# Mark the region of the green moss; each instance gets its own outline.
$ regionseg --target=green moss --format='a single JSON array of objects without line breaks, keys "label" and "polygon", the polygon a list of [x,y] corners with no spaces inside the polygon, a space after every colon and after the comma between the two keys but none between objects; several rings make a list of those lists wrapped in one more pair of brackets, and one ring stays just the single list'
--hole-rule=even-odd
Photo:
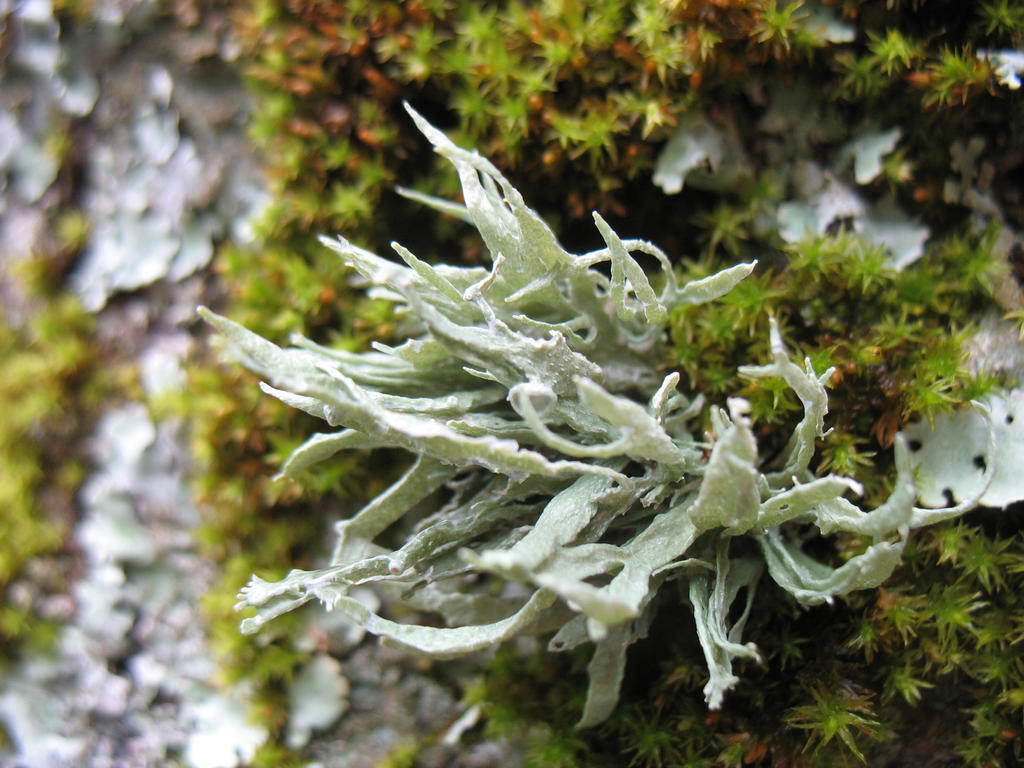
[{"label": "green moss", "polygon": [[[18,322],[0,318],[0,400],[5,404],[0,413],[0,592],[5,594],[0,606],[0,665],[11,659],[25,645],[45,644],[54,636],[54,627],[37,616],[33,606],[14,599],[7,586],[16,579],[31,559],[59,554],[74,520],[72,498],[83,476],[82,457],[72,446],[87,431],[100,401],[112,391],[115,378],[99,364],[101,355],[92,340],[92,319],[72,296],[56,290],[48,261],[41,259],[25,266],[9,279],[18,281],[26,296],[26,317]],[[40,588],[55,591],[64,588],[60,578]]]},{"label": "green moss", "polygon": [[[1022,47],[1024,24],[1014,2],[843,0],[824,5],[854,30],[854,41],[839,46],[813,36],[805,25],[812,3],[712,0],[691,2],[304,2],[265,1],[233,11],[258,103],[251,132],[268,163],[275,201],[260,225],[260,256],[226,250],[217,259],[228,315],[274,339],[293,331],[351,350],[396,331],[394,318],[380,306],[353,298],[332,256],[313,241],[313,235],[334,232],[384,253],[396,219],[412,222],[400,240],[430,260],[473,263],[480,248],[450,222],[440,224],[391,192],[395,182],[443,196],[457,189],[454,177],[440,173],[398,107],[405,98],[457,138],[494,159],[571,246],[589,243],[589,211],[596,208],[623,234],[644,234],[674,256],[687,277],[702,276],[739,259],[760,258],[760,268],[710,313],[676,319],[670,367],[679,368],[694,391],[748,398],[763,442],[786,433],[797,406],[783,390],[738,379],[736,364],[766,358],[767,318],[778,317],[789,344],[821,371],[833,365],[831,431],[818,457],[820,469],[857,476],[873,501],[887,492],[892,440],[898,428],[1008,383],[966,371],[962,344],[980,313],[999,312],[992,285],[1012,280],[994,249],[998,227],[976,227],[977,213],[944,192],[950,180],[984,188],[1012,217],[1017,187],[1001,157],[1022,141],[1024,97],[997,86],[990,67],[973,54],[982,49]],[[966,640],[990,605],[975,606],[970,585],[1000,591],[1014,579],[1015,547],[982,532],[969,537],[976,570],[964,587],[947,585],[954,563],[924,537],[887,591],[796,619],[782,599],[761,606],[757,637],[770,637],[767,667],[789,670],[789,679],[747,668],[748,693],[711,719],[694,693],[703,682],[687,656],[698,649],[661,642],[651,652],[665,667],[646,674],[660,704],[639,698],[587,745],[544,711],[517,706],[553,695],[566,708],[583,685],[551,685],[552,674],[516,677],[522,695],[500,707],[502,674],[487,689],[492,723],[518,721],[534,736],[536,764],[601,764],[596,744],[621,764],[853,764],[879,738],[886,749],[913,729],[915,705],[964,700],[979,735],[958,734],[954,747],[976,764],[1013,754],[1024,684],[991,653],[972,650]],[[310,430],[306,420],[264,399],[238,373],[195,369],[192,380],[203,497],[213,510],[203,536],[209,552],[226,561],[221,590],[229,596],[255,571],[267,575],[279,562],[302,563],[317,556],[320,537],[344,498],[364,492],[366,464],[346,457],[295,486],[271,483],[277,460]],[[884,160],[882,176],[861,190],[869,202],[888,194],[933,231],[924,259],[899,273],[887,267],[885,255],[852,232],[840,230],[796,244],[784,244],[766,218],[786,199],[797,154],[826,163],[864,118],[902,130],[899,148]],[[658,152],[684,116],[701,113],[735,126],[752,167],[731,183],[666,198],[649,180]],[[290,672],[286,640],[265,667],[238,636],[229,598],[210,597],[215,632],[235,670],[273,691]],[[760,125],[778,90],[812,93],[796,140]],[[971,172],[958,170],[951,147],[976,136],[985,147]],[[999,620],[1020,632],[1013,606],[1003,605]],[[962,530],[947,526],[947,547],[958,548]],[[824,693],[853,692],[834,702]]]},{"label": "green moss", "polygon": [[418,754],[420,750],[420,745],[413,741],[409,741],[401,744],[392,749],[386,757],[375,764],[374,768],[415,768]]},{"label": "green moss", "polygon": [[[816,370],[835,367],[829,397],[835,425],[821,454],[821,467],[842,467],[879,491],[890,468],[888,460],[870,461],[891,447],[896,431],[913,418],[932,418],[937,412],[988,393],[1002,381],[967,369],[963,343],[978,313],[997,308],[989,289],[1000,267],[990,249],[995,230],[974,234],[968,229],[933,245],[920,263],[900,273],[886,266],[879,249],[850,234],[822,237],[786,247],[784,265],[776,272],[765,268],[742,283],[711,313],[681,312],[675,320],[675,357],[669,362],[684,371],[694,391],[744,395],[751,401],[754,419],[767,426],[790,420],[798,406],[788,394],[761,381],[744,385],[733,374],[742,360],[767,357],[765,342],[768,316],[779,317],[788,342],[812,359]],[[708,271],[702,262],[687,268],[687,275],[700,276]]]},{"label": "green moss", "polygon": [[690,766],[791,765],[825,766],[914,764],[929,760],[974,766],[1009,766],[1020,761],[1024,744],[1020,724],[1024,698],[1024,666],[1014,648],[1024,634],[1024,611],[1019,600],[1024,550],[1019,536],[1006,537],[987,528],[1014,530],[1019,512],[1010,520],[981,512],[979,524],[957,523],[923,531],[891,583],[875,592],[852,596],[846,606],[821,607],[797,614],[771,589],[752,618],[766,664],[742,669],[743,683],[735,689],[721,712],[708,713],[698,692],[704,676],[699,654],[667,614],[652,627],[651,638],[631,656],[627,700],[601,730],[582,737],[571,728],[580,704],[576,684],[582,672],[573,660],[541,655],[524,661],[502,650],[472,698],[488,703],[490,729],[527,739],[535,754],[560,754],[571,743],[571,759],[559,764],[578,766],[646,765]]}]

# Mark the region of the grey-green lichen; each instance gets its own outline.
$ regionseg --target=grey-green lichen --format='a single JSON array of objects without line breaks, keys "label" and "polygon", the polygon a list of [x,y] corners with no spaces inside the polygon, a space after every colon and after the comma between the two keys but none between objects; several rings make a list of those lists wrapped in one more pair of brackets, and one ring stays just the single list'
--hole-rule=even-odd
[{"label": "grey-green lichen", "polygon": [[[760,457],[744,399],[730,397],[725,408],[710,407],[710,431],[695,436],[705,399],[678,392],[679,373],[660,370],[668,319],[678,307],[715,301],[750,273],[755,264],[741,264],[681,286],[665,253],[643,240],[622,240],[596,212],[593,217],[606,247],[580,255],[570,254],[498,170],[479,154],[462,149],[410,109],[418,128],[459,173],[465,205],[410,195],[476,226],[492,258],[491,267],[431,266],[394,243],[405,267],[341,240],[323,242],[363,276],[372,294],[392,300],[410,330],[407,342],[358,354],[329,349],[300,337],[286,350],[202,308],[246,366],[268,379],[264,391],[341,429],[315,435],[293,453],[281,470],[289,476],[346,448],[401,447],[417,456],[406,474],[354,516],[337,524],[338,541],[327,567],[293,572],[275,584],[253,576],[238,605],[257,609],[241,628],[253,633],[270,620],[315,599],[395,645],[440,658],[469,653],[526,632],[555,632],[549,646],[556,651],[595,643],[582,726],[597,724],[610,714],[618,698],[628,646],[646,633],[660,588],[671,582],[684,583],[711,678],[703,690],[709,706],[716,709],[736,681],[733,660],[760,656],[741,634],[763,571],[801,603],[813,604],[880,583],[896,568],[910,529],[961,514],[972,502],[941,510],[916,509],[912,462],[901,438],[895,444],[896,479],[891,497],[874,511],[864,511],[847,498],[861,492],[856,480],[835,475],[816,477],[809,467],[828,412],[825,385],[832,373],[791,361],[776,323],[771,323],[771,363],[740,367],[742,377],[783,379],[805,410],[781,456]],[[389,588],[414,609],[441,615],[446,627],[397,623],[372,612],[347,593],[365,583]],[[803,552],[796,535],[808,524],[823,533],[854,532],[869,542],[861,553],[834,568]],[[400,520],[409,537],[396,550],[382,545],[383,534]],[[645,253],[663,268],[654,283],[632,256]],[[480,574],[491,574],[524,587],[481,588]]]}]

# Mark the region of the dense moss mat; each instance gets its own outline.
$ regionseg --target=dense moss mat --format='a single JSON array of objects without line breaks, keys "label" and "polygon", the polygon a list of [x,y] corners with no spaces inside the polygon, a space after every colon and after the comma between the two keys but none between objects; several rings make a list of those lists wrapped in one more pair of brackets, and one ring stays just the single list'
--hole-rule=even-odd
[{"label": "dense moss mat", "polygon": [[[520,188],[536,187],[533,205],[556,204],[557,213],[585,217],[592,208],[628,215],[639,231],[659,233],[642,219],[651,212],[630,182],[645,179],[657,152],[683,115],[708,106],[753,120],[765,96],[757,90],[807,75],[814,80],[822,104],[834,104],[850,117],[864,116],[918,131],[917,142],[937,150],[983,126],[1000,131],[1014,130],[1003,94],[993,94],[992,66],[972,55],[978,49],[1013,47],[1021,33],[1020,13],[1008,3],[846,1],[824,5],[831,15],[852,25],[856,36],[850,44],[830,44],[802,3],[729,1],[668,3],[659,1],[543,2],[276,2],[268,0],[251,13],[239,13],[239,29],[256,59],[251,73],[265,97],[254,127],[255,137],[273,148],[279,224],[331,223],[335,229],[365,223],[398,167],[425,156],[397,103],[408,99],[434,123],[498,162]],[[932,152],[931,170],[949,168],[943,152]],[[939,189],[924,187],[918,194],[937,202]],[[418,179],[404,167],[400,182],[410,186]],[[1009,148],[1012,136],[1002,135],[999,141]]]},{"label": "dense moss mat", "polygon": [[524,661],[516,651],[503,649],[469,696],[486,708],[488,732],[527,739],[531,765],[584,766],[835,766],[868,764],[873,766],[1016,765],[1022,757],[1022,665],[1018,648],[1024,629],[1024,609],[1019,598],[1024,550],[1017,534],[1024,509],[980,511],[964,522],[919,531],[891,583],[875,592],[856,593],[844,602],[800,611],[779,591],[763,584],[747,636],[757,638],[765,663],[740,667],[741,683],[730,693],[721,712],[708,712],[699,691],[705,676],[700,650],[680,612],[666,604],[647,641],[632,648],[624,701],[608,723],[593,731],[577,732],[572,727],[580,711],[584,659],[570,659],[542,652]]},{"label": "dense moss mat", "polygon": [[[393,237],[430,262],[474,263],[481,249],[456,222],[444,221],[394,193],[395,184],[450,197],[458,187],[400,109],[405,99],[464,146],[475,146],[501,168],[574,251],[601,245],[588,213],[597,208],[618,232],[655,241],[691,277],[757,257],[757,273],[699,318],[678,317],[667,368],[678,367],[693,390],[718,402],[735,393],[752,400],[760,442],[785,433],[797,410],[784,392],[737,378],[736,366],[767,359],[767,317],[779,317],[787,343],[821,370],[833,365],[830,434],[817,457],[821,469],[856,476],[874,501],[888,489],[893,436],[903,425],[1014,382],[1009,373],[979,373],[967,366],[963,344],[982,315],[1020,312],[1012,230],[1024,226],[1019,181],[1024,97],[1000,84],[983,51],[1022,47],[1024,16],[1014,2],[840,0],[823,4],[741,0],[550,2],[347,2],[264,0],[231,10],[256,100],[251,132],[267,163],[273,201],[259,224],[257,253],[226,250],[216,260],[222,312],[278,342],[294,331],[351,350],[401,334],[386,306],[356,296],[330,253],[315,243],[315,235],[336,233],[383,254]],[[615,764],[847,764],[861,751],[874,764],[944,717],[959,724],[941,729],[942,753],[978,765],[1008,765],[1020,744],[1021,679],[1012,652],[1022,624],[1013,587],[1020,568],[1016,515],[991,512],[920,534],[906,563],[885,589],[804,614],[766,588],[748,630],[768,657],[765,670],[749,667],[721,713],[709,716],[697,692],[703,681],[698,649],[673,644],[693,631],[672,627],[671,605],[632,674],[641,693],[598,733],[568,731],[582,686],[551,686],[551,666],[565,663],[558,657],[538,657],[535,684],[505,651],[484,684],[493,729],[511,722],[535,735],[537,765],[600,765],[602,749]],[[269,693],[264,714],[283,724],[284,687],[301,655],[291,650],[284,625],[261,648],[238,636],[230,597],[252,572],[279,578],[283,562],[300,566],[319,556],[330,519],[387,482],[375,470],[389,459],[346,456],[293,485],[270,482],[276,465],[310,430],[309,420],[258,394],[248,377],[201,362],[192,372],[190,409],[198,426],[202,494],[212,511],[203,541],[227,566],[208,607],[233,671]],[[868,205],[886,198],[932,232],[923,257],[902,272],[842,218],[820,236],[793,243],[781,238],[774,212],[794,195],[798,163],[814,162],[839,175],[835,159],[847,143],[869,129],[899,127],[900,141],[872,182],[856,187]],[[745,160],[734,173],[707,173],[670,198],[650,182],[660,151],[680,125],[696,114],[736,138]],[[779,130],[767,121],[786,94],[799,94],[798,119]],[[819,11],[853,31],[849,42],[833,42],[814,22]],[[964,562],[995,559],[1002,582],[968,572]],[[851,540],[834,557],[857,550]]]}]

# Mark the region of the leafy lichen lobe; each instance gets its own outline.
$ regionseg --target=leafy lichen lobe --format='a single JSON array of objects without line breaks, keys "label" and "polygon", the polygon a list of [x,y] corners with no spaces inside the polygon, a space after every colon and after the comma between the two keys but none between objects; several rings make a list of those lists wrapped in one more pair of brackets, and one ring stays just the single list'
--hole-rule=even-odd
[{"label": "leafy lichen lobe", "polygon": [[[255,577],[239,596],[257,614],[242,623],[247,633],[314,598],[396,645],[441,658],[471,652],[525,632],[557,629],[550,647],[559,651],[594,642],[588,695],[580,725],[600,723],[615,709],[629,645],[646,633],[661,586],[684,579],[709,674],[704,696],[713,710],[736,683],[733,660],[760,657],[740,636],[763,571],[801,603],[814,604],[881,583],[898,564],[910,529],[959,514],[971,503],[944,510],[916,509],[910,454],[897,437],[895,488],[887,501],[868,513],[846,498],[862,491],[857,481],[831,473],[817,478],[810,468],[827,412],[826,385],[834,372],[792,361],[774,319],[770,326],[771,363],[740,367],[742,378],[783,382],[803,405],[803,416],[779,456],[760,457],[746,399],[734,398],[710,410],[707,440],[692,434],[705,401],[679,392],[679,373],[663,374],[665,329],[680,310],[720,299],[751,273],[755,264],[741,264],[681,285],[664,253],[645,240],[622,240],[596,212],[593,218],[606,247],[579,255],[569,253],[501,173],[481,155],[460,148],[410,108],[418,128],[458,172],[464,206],[417,195],[420,200],[474,225],[491,257],[491,267],[431,266],[397,243],[393,246],[404,266],[341,240],[324,242],[369,283],[371,295],[392,301],[409,340],[360,354],[333,350],[299,337],[285,350],[224,318],[201,309],[247,366],[269,380],[264,391],[343,430],[316,434],[292,454],[281,470],[287,476],[348,448],[401,447],[418,457],[405,475],[351,518],[337,524],[338,540],[327,568],[293,572],[275,584]],[[868,545],[838,568],[818,562],[802,550],[786,524],[794,522],[864,536]],[[353,586],[373,583],[394,591],[415,609],[441,614],[445,628],[396,623],[371,611],[347,594]],[[496,595],[473,589],[472,573],[488,573],[525,586]],[[410,537],[397,549],[381,545],[382,534],[400,519],[407,523]],[[652,256],[662,267],[657,289],[633,254]],[[755,546],[732,546],[741,535]],[[733,606],[743,594],[747,609]]]}]

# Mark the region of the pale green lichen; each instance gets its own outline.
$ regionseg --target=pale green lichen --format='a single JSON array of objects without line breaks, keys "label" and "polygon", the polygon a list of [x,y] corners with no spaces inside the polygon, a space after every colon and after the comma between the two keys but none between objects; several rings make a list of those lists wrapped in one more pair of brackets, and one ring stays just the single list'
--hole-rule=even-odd
[{"label": "pale green lichen", "polygon": [[[965,510],[916,510],[912,463],[901,438],[896,441],[896,488],[887,503],[867,513],[844,497],[861,489],[853,479],[832,475],[816,478],[809,468],[827,411],[825,384],[831,375],[791,361],[774,321],[771,326],[772,363],[739,368],[743,378],[782,378],[803,403],[804,414],[781,456],[762,462],[743,398],[729,398],[726,409],[712,407],[706,439],[693,435],[704,401],[678,392],[679,373],[660,371],[667,319],[678,306],[711,302],[729,291],[755,267],[746,263],[680,286],[664,253],[646,241],[620,239],[597,213],[593,216],[606,247],[581,255],[570,254],[491,162],[456,145],[410,109],[418,127],[459,173],[465,206],[416,196],[475,225],[492,257],[491,269],[427,264],[396,243],[404,267],[341,240],[323,242],[364,277],[375,294],[391,299],[412,330],[406,343],[358,354],[328,349],[300,337],[286,350],[205,309],[201,310],[246,365],[272,382],[264,391],[344,429],[315,435],[293,453],[281,470],[286,476],[347,448],[403,447],[418,457],[404,476],[352,517],[337,524],[338,540],[329,566],[313,571],[293,571],[279,583],[253,578],[239,598],[257,611],[241,628],[253,633],[273,618],[315,599],[388,641],[416,652],[444,658],[482,649],[524,632],[556,632],[550,644],[556,651],[594,642],[588,697],[580,725],[594,725],[608,716],[617,702],[627,646],[646,633],[661,585],[684,579],[711,677],[703,692],[713,709],[736,682],[733,659],[759,657],[755,646],[740,638],[763,569],[802,604],[813,604],[882,582],[898,563],[909,530]],[[850,530],[871,540],[863,551],[835,569],[804,554],[789,523],[814,524],[823,534]],[[347,594],[364,583],[389,587],[413,608],[441,615],[447,627],[393,623]],[[401,519],[409,537],[397,550],[380,545],[381,534]],[[663,267],[656,288],[631,254],[651,255]],[[480,572],[526,586],[498,593],[480,587]],[[741,594],[747,606],[733,622],[729,615]],[[732,545],[740,536],[756,545]]]}]

